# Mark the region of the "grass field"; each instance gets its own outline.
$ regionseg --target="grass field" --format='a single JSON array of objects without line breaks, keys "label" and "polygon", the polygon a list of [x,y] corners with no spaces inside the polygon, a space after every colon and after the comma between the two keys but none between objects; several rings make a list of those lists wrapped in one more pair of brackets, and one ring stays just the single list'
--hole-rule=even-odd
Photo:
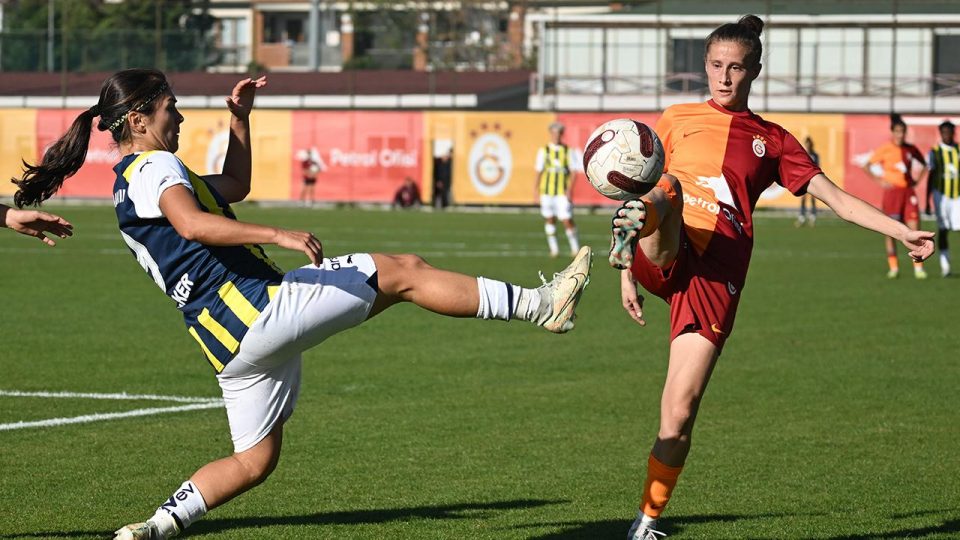
[{"label": "grass field", "polygon": [[[574,332],[558,337],[525,324],[444,319],[404,305],[307,353],[302,395],[287,429],[282,463],[267,483],[214,511],[188,531],[194,538],[621,539],[632,520],[656,427],[667,345],[667,307],[655,298],[647,301],[648,327],[637,328],[620,309],[617,274],[605,264],[607,216],[578,216],[584,239],[600,251]],[[815,229],[795,229],[787,218],[760,217],[752,268],[735,328],[702,405],[692,453],[665,517],[672,538],[960,538],[960,354],[960,279],[941,279],[934,261],[926,282],[913,280],[904,256],[905,277],[888,282],[880,238],[834,219],[822,219]],[[73,220],[78,234],[53,250],[8,231],[0,233],[1,336],[0,391],[152,394],[217,398],[216,380],[171,303],[140,270],[118,236],[111,207],[50,207]],[[215,408],[72,425],[0,431],[0,538],[103,538],[120,525],[144,519],[197,467],[232,450],[223,409]],[[241,219],[315,231],[329,255],[358,251],[417,252],[439,266],[530,284],[565,265],[546,257],[541,225],[535,214],[444,214],[239,207]],[[159,402],[0,396],[0,424],[179,405]],[[306,263],[301,255],[272,248],[268,251],[285,269]]]}]

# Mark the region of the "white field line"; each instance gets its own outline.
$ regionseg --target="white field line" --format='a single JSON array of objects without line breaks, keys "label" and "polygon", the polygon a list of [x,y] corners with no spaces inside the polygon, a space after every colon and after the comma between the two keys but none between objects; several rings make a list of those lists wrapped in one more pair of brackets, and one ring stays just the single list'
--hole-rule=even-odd
[{"label": "white field line", "polygon": [[65,418],[55,418],[37,421],[0,424],[0,431],[40,427],[52,427],[72,424],[76,424],[123,418],[145,416],[160,414],[222,407],[223,403],[194,403],[194,404],[169,407],[138,409],[115,413],[101,413]]},{"label": "white field line", "polygon": [[197,404],[202,403],[211,403],[222,404],[222,398],[172,396],[145,394],[111,393],[89,393],[36,391],[32,392],[9,390],[0,390],[0,397],[29,397],[52,398],[90,399],[113,400],[144,400],[165,401]]},{"label": "white field line", "polygon": [[145,408],[113,413],[98,413],[73,417],[54,418],[36,421],[24,421],[0,424],[0,431],[40,427],[51,427],[108,420],[214,408],[220,408],[224,406],[222,398],[171,396],[148,394],[57,392],[36,391],[30,392],[10,390],[0,390],[0,397],[23,397],[50,398],[110,400],[159,401],[186,403],[186,405],[167,407]]}]

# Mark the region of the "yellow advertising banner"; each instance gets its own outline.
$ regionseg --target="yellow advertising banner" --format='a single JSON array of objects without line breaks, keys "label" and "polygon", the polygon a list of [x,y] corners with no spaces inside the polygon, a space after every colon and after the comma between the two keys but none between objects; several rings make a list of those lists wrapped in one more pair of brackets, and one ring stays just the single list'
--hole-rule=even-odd
[{"label": "yellow advertising banner", "polygon": [[[291,163],[291,111],[254,111],[251,116],[251,137],[253,166],[251,191],[248,200],[288,200],[290,195]],[[192,170],[200,175],[221,173],[229,138],[229,112],[224,111],[190,110],[182,111],[186,119],[180,129],[180,148],[176,155]]]},{"label": "yellow advertising banner", "polygon": [[[773,113],[760,114],[766,120],[779,124],[796,137],[803,145],[808,136],[812,141],[814,150],[819,156],[821,169],[835,183],[842,188],[845,180],[845,116],[841,114]],[[791,208],[799,206],[799,200],[783,187],[774,184],[762,194],[756,206],[763,207]]]},{"label": "yellow advertising banner", "polygon": [[12,196],[17,187],[8,179],[21,176],[22,171],[22,159],[33,162],[37,154],[36,109],[9,109],[0,111],[0,196]]},{"label": "yellow advertising banner", "polygon": [[[453,148],[452,198],[458,204],[533,204],[537,201],[535,163],[537,150],[548,142],[548,125],[556,119],[554,113],[499,112],[439,113],[427,112],[424,121],[424,155],[431,155],[438,141],[450,141]],[[430,186],[429,178],[425,178],[424,185]],[[425,174],[430,174],[430,167],[425,167]]]}]

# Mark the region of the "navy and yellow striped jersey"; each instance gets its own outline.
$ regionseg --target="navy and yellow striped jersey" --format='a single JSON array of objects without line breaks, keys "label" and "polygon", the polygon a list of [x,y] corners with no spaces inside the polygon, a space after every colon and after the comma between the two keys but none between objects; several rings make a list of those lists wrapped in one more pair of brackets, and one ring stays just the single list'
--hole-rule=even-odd
[{"label": "navy and yellow striped jersey", "polygon": [[572,176],[570,165],[571,156],[569,147],[563,144],[558,145],[549,144],[539,150],[543,158],[539,180],[539,194],[544,195],[566,195],[569,189]]},{"label": "navy and yellow striped jersey", "polygon": [[207,359],[218,373],[235,356],[242,338],[267,304],[284,274],[266,255],[260,245],[210,246],[182,238],[159,210],[159,197],[163,190],[180,183],[192,191],[202,211],[237,219],[230,207],[214,189],[169,152],[155,151],[125,156],[114,168],[117,175],[113,190],[114,202],[121,234],[137,261],[161,289],[172,299],[183,314],[188,331],[199,344]]},{"label": "navy and yellow striped jersey", "polygon": [[930,173],[929,180],[931,187],[947,197],[954,198],[960,197],[960,150],[956,143],[950,145],[941,143],[931,149],[929,157]]}]

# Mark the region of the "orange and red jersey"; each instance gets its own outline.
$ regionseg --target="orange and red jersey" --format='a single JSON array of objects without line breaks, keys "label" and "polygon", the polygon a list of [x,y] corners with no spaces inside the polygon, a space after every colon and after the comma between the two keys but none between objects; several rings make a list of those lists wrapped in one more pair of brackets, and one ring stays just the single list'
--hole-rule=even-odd
[{"label": "orange and red jersey", "polygon": [[797,195],[805,193],[809,180],[822,171],[811,159],[797,139],[778,124],[766,121],[750,111],[732,112],[710,100],[704,103],[675,105],[667,108],[658,122],[655,130],[661,139],[665,150],[665,171],[680,179],[683,192],[685,234],[701,256],[732,273],[728,275],[742,286],[753,245],[752,213],[762,192],[775,182]]},{"label": "orange and red jersey", "polygon": [[908,143],[897,145],[891,141],[875,149],[868,159],[868,164],[879,164],[882,168],[882,178],[892,186],[901,188],[912,187],[916,184],[916,179],[913,178],[912,171],[914,164],[925,164],[924,158],[916,146]]}]

